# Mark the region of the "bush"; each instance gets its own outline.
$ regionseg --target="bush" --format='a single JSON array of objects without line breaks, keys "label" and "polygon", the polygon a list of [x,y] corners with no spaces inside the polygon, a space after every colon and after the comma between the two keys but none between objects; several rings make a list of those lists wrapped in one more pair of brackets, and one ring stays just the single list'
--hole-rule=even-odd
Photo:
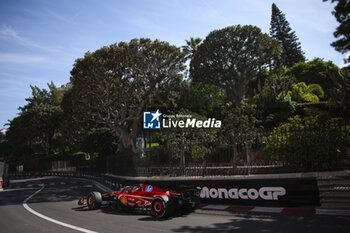
[{"label": "bush", "polygon": [[265,152],[270,162],[283,162],[285,165],[295,167],[301,170],[323,170],[340,168],[349,157],[350,139],[350,126],[339,119],[333,119],[323,120],[316,117],[300,118],[298,115],[293,118],[290,118],[288,123],[283,123],[278,127],[274,129],[271,135],[267,138],[266,143]]}]

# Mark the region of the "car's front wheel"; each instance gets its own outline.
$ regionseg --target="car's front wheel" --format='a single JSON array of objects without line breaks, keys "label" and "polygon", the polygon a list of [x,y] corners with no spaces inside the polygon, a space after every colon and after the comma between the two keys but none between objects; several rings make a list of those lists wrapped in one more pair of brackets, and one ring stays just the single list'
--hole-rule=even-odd
[{"label": "car's front wheel", "polygon": [[87,205],[89,209],[96,209],[100,208],[100,207],[102,203],[102,197],[101,193],[94,191],[90,193],[87,197]]}]

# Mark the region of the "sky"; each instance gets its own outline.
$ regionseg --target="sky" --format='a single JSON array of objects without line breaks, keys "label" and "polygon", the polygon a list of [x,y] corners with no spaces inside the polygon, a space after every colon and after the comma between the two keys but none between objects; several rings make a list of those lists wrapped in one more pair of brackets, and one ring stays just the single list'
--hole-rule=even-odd
[{"label": "sky", "polygon": [[271,6],[273,1],[285,15],[293,31],[295,31],[307,59],[311,60],[316,57],[320,57],[326,61],[331,60],[341,68],[344,56],[337,52],[329,45],[335,40],[333,33],[338,24],[331,13],[335,5],[321,0],[212,0],[77,0],[62,0],[58,1],[38,0],[0,0],[0,128],[8,128],[4,125],[19,114],[18,107],[26,105],[25,99],[31,96],[30,85],[47,88],[47,83],[53,82],[58,87],[69,82],[70,78],[70,72],[76,59],[83,57],[87,51],[94,51],[104,46],[123,41],[127,42],[134,38],[147,38],[163,40],[177,46],[185,45],[185,40],[191,37],[199,37],[204,39],[211,31],[238,24],[245,25],[251,24],[260,27],[264,33],[269,33],[271,14]]}]

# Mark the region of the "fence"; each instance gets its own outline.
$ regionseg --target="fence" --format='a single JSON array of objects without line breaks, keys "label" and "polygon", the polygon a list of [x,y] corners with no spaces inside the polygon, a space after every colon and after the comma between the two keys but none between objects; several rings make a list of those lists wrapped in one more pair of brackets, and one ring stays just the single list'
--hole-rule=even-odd
[{"label": "fence", "polygon": [[172,140],[160,141],[139,151],[135,154],[122,153],[110,156],[101,156],[85,161],[71,161],[65,163],[51,162],[51,170],[62,171],[71,169],[81,171],[112,173],[118,175],[147,176],[202,176],[225,175],[266,174],[274,173],[320,171],[346,169],[350,169],[350,126],[344,121],[333,121],[322,124],[318,123],[298,124],[291,126],[281,127],[271,132],[260,132],[218,136],[213,140],[204,139],[198,140]]},{"label": "fence", "polygon": [[123,156],[115,156],[108,158],[110,168],[117,168],[108,170],[112,173],[122,175],[126,173],[130,175],[143,176],[196,176],[231,175],[260,174],[275,173],[321,171],[345,169],[350,169],[350,127],[345,121],[333,120],[324,123],[316,122],[301,122],[291,125],[286,125],[271,132],[259,132],[233,135],[217,136],[215,140],[174,140],[170,139],[159,143],[136,154],[131,161],[131,156],[127,162]]}]

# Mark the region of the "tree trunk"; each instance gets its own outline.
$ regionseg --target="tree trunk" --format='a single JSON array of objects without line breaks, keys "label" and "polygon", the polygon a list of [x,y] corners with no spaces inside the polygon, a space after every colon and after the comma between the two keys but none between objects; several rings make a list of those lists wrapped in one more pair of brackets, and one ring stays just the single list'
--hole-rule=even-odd
[{"label": "tree trunk", "polygon": [[131,149],[134,153],[136,150],[136,134],[133,138],[133,135],[126,129],[122,129],[121,132],[120,140],[122,148],[127,149]]},{"label": "tree trunk", "polygon": [[182,135],[181,145],[180,152],[180,167],[184,169],[186,164],[185,157],[185,152],[184,133]]}]

